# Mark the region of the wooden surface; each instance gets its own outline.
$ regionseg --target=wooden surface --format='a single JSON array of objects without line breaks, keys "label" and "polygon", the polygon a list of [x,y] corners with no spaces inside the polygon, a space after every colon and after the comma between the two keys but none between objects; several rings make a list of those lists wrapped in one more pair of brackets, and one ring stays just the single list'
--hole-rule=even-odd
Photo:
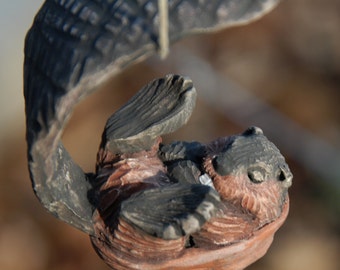
[{"label": "wooden surface", "polygon": [[[175,270],[194,269],[207,270],[211,269],[222,270],[234,270],[243,269],[260,258],[266,253],[272,242],[275,233],[280,227],[286,219],[289,211],[289,199],[287,195],[281,216],[276,220],[250,235],[249,238],[227,246],[212,249],[192,248],[185,249],[183,253],[178,253],[179,248],[183,243],[183,239],[170,241],[159,239],[156,242],[154,237],[146,236],[142,233],[139,234],[133,229],[134,235],[126,236],[126,232],[131,232],[131,228],[119,228],[115,236],[119,240],[111,239],[113,245],[109,248],[102,246],[97,252],[104,260],[108,265],[117,270],[137,269],[162,270],[171,269]],[[160,252],[150,258],[146,257],[144,252],[144,257],[134,253],[135,247],[133,246],[140,243],[150,246],[150,243],[156,245]],[[100,241],[94,238],[91,238],[95,245],[101,245]],[[173,259],[161,260],[162,256],[173,256]],[[120,245],[124,242],[130,242],[129,247]],[[161,250],[166,246],[168,250]],[[102,223],[103,227],[97,229],[105,230]],[[124,236],[125,239],[119,238]]]}]

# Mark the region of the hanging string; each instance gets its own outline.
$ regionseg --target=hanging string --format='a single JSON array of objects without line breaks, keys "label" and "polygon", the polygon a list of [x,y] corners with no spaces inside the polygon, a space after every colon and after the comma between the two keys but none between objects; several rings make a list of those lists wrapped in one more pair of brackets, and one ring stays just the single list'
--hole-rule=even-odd
[{"label": "hanging string", "polygon": [[162,59],[165,59],[169,53],[169,35],[168,14],[168,1],[166,0],[158,0],[159,16],[159,41],[158,39],[159,45],[159,54]]}]

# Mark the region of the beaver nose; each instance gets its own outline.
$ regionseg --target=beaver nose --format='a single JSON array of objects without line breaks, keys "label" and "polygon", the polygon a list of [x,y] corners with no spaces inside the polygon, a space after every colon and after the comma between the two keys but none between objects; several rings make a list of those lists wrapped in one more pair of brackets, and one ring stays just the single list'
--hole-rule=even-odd
[{"label": "beaver nose", "polygon": [[293,176],[291,172],[286,164],[282,164],[284,165],[279,165],[279,169],[278,178],[277,176],[278,181],[282,182],[284,186],[288,188],[289,187],[293,184],[292,183]]}]

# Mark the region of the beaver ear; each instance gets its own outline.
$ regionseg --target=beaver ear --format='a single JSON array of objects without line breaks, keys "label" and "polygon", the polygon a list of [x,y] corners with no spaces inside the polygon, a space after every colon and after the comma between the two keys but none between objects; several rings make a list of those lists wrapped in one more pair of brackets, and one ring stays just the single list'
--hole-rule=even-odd
[{"label": "beaver ear", "polygon": [[187,122],[194,108],[196,99],[196,91],[190,79],[176,75],[169,75],[164,78],[157,79],[146,85],[121,108],[110,117],[106,124],[103,136],[102,146],[114,153],[118,153],[137,152],[143,150],[149,150],[159,136],[176,130]]},{"label": "beaver ear", "polygon": [[175,239],[197,232],[208,220],[215,216],[220,203],[220,198],[217,192],[208,186],[199,184],[191,185],[176,184],[171,186],[149,189],[138,193],[122,203],[121,208],[120,217],[123,218],[132,225],[142,230],[151,235],[168,240]]}]

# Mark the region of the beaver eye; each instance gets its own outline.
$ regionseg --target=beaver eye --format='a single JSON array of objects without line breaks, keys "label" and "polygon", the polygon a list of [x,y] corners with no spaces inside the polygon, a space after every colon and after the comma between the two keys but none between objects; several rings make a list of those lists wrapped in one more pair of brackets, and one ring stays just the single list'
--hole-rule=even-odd
[{"label": "beaver eye", "polygon": [[265,181],[266,177],[266,172],[263,168],[259,167],[255,167],[257,168],[249,168],[247,174],[248,174],[248,178],[254,183],[260,183],[264,181]]}]

